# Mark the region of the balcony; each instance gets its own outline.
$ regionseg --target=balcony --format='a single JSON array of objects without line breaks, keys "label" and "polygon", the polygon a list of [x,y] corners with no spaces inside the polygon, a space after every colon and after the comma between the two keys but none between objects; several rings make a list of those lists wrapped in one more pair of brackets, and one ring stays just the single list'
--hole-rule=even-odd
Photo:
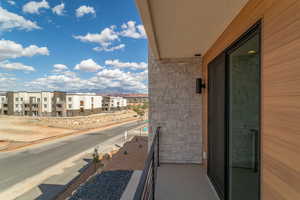
[{"label": "balcony", "polygon": [[215,191],[212,187],[209,181],[205,170],[202,165],[184,164],[161,164],[158,168],[156,181],[155,188],[155,199],[158,200],[172,199],[173,200],[180,200],[184,199],[189,200],[196,200],[200,199],[211,200],[219,200],[219,199]]},{"label": "balcony", "polygon": [[25,103],[24,105],[24,109],[25,111],[29,111],[30,110],[30,106],[29,103]]},{"label": "balcony", "polygon": [[57,99],[56,102],[58,104],[63,104],[65,101],[62,99]]},{"label": "balcony", "polygon": [[31,111],[38,111],[39,109],[39,107],[36,107],[32,106],[31,109]]},{"label": "balcony", "polygon": [[206,174],[206,170],[203,165],[197,164],[168,164],[160,163],[159,158],[159,143],[160,129],[159,127],[154,135],[153,140],[150,148],[143,172],[140,178],[139,183],[135,192],[134,196],[134,200],[147,199],[164,200],[168,199],[177,200],[196,200],[200,199],[207,200],[219,200],[218,196],[216,192],[210,182]]},{"label": "balcony", "polygon": [[65,106],[61,103],[62,104],[58,103],[56,105],[56,111],[62,111],[64,107]]}]

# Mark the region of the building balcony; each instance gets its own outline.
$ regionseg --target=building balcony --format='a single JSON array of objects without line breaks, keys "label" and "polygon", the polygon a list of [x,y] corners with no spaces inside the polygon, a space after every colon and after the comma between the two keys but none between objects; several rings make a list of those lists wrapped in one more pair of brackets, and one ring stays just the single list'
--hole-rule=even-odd
[{"label": "building balcony", "polygon": [[149,150],[147,159],[145,163],[145,167],[140,177],[138,185],[132,187],[135,188],[133,196],[132,194],[134,200],[147,199],[164,200],[168,199],[177,200],[196,200],[200,199],[207,200],[220,200],[216,192],[208,178],[206,173],[206,169],[202,165],[198,164],[178,164],[160,163],[159,137],[160,133],[160,127],[154,135],[152,143]]},{"label": "building balcony", "polygon": [[180,200],[184,199],[189,200],[196,200],[200,199],[211,200],[219,200],[219,199],[208,178],[206,174],[206,169],[202,165],[188,164],[161,164],[157,169],[157,177],[155,187],[155,200],[164,200],[169,199],[176,200]]},{"label": "building balcony", "polygon": [[58,100],[57,99],[56,104],[62,104],[66,102],[62,100]]},{"label": "building balcony", "polygon": [[39,107],[31,107],[31,111],[38,111],[39,109]]},{"label": "building balcony", "polygon": [[62,111],[64,108],[64,104],[60,103],[57,103],[55,107],[57,111]]}]

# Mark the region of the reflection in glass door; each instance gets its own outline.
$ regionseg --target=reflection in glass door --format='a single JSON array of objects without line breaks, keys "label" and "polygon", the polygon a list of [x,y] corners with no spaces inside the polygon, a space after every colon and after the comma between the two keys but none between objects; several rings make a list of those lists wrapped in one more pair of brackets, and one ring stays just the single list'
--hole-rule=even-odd
[{"label": "reflection in glass door", "polygon": [[229,155],[228,168],[229,188],[229,200],[259,200],[260,177],[259,158],[260,152],[259,148],[260,128],[260,35],[258,30],[254,30],[250,35],[243,39],[228,52],[228,76],[229,102],[228,109],[229,119],[228,123]]}]

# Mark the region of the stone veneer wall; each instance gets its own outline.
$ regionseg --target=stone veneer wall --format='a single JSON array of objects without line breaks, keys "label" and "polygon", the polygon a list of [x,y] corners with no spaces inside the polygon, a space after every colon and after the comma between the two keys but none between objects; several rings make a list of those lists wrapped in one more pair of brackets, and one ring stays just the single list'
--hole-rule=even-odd
[{"label": "stone veneer wall", "polygon": [[196,78],[201,78],[201,60],[199,57],[178,59],[166,59],[159,61],[154,59],[150,52],[149,59],[149,116],[150,124],[149,126],[150,134],[154,132],[158,126],[162,126],[162,130],[160,138],[160,161],[167,163],[202,163],[202,101],[201,94],[196,94]]}]

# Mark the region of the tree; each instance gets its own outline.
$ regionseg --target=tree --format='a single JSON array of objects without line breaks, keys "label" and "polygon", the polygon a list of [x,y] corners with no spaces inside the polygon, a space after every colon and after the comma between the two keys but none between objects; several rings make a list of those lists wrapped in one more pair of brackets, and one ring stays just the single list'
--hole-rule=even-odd
[{"label": "tree", "polygon": [[143,109],[139,106],[135,106],[133,109],[133,111],[137,113],[140,117],[144,116],[145,112],[144,109]]},{"label": "tree", "polygon": [[99,156],[98,149],[96,148],[94,149],[93,158],[95,172],[99,173],[98,172],[97,167],[98,163],[100,168],[101,166],[101,169],[104,165],[101,160],[100,158],[99,160]]}]

